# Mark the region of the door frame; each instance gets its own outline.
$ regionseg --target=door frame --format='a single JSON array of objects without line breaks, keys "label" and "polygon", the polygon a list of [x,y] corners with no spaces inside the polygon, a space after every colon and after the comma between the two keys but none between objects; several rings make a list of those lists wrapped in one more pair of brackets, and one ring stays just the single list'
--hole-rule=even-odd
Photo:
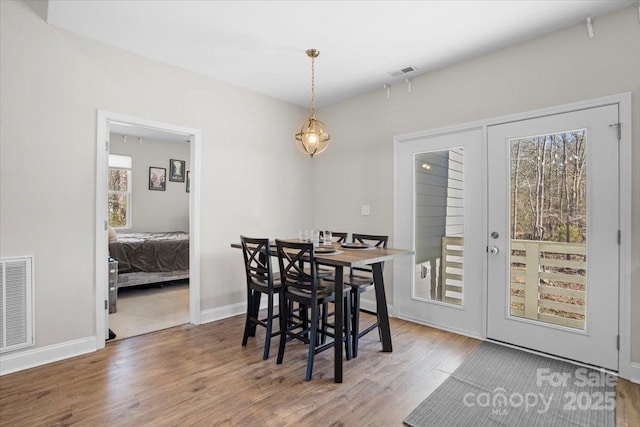
[{"label": "door frame", "polygon": [[[619,302],[618,313],[620,344],[618,357],[619,376],[626,379],[640,378],[640,366],[631,363],[631,247],[632,163],[632,114],[631,91],[608,96],[580,101],[526,112],[491,118],[428,131],[397,136],[393,138],[394,146],[394,185],[393,236],[400,235],[399,230],[403,225],[398,216],[399,208],[398,190],[399,186],[399,172],[397,168],[397,145],[405,141],[415,140],[415,138],[448,133],[479,127],[483,128],[484,143],[487,144],[487,127],[563,113],[614,104],[618,104],[620,128],[619,153],[619,195],[618,199],[620,220],[619,225],[622,238],[619,247]],[[482,278],[483,294],[482,338],[486,339],[487,301],[488,278],[486,272]],[[398,269],[394,269],[394,289],[400,281],[398,275]],[[485,247],[488,241],[488,230],[486,220],[484,226]],[[443,325],[430,325],[443,329]],[[485,253],[485,265],[487,254]]]},{"label": "door frame", "polygon": [[96,330],[96,350],[100,349],[105,347],[108,310],[105,306],[105,301],[108,301],[108,240],[106,227],[107,221],[107,189],[109,122],[119,122],[166,132],[191,136],[190,151],[190,177],[191,181],[189,215],[189,274],[190,324],[199,325],[201,321],[200,296],[200,185],[201,130],[102,110],[97,110],[96,157],[96,209],[95,213],[96,221],[95,226],[96,256],[95,260]]}]

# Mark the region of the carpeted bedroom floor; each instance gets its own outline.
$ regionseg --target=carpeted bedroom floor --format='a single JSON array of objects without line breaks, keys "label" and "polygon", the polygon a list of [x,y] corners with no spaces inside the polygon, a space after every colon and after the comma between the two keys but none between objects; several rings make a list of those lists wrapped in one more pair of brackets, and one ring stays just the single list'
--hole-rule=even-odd
[{"label": "carpeted bedroom floor", "polygon": [[116,334],[115,340],[122,339],[184,324],[189,322],[189,281],[179,281],[161,285],[148,285],[118,289],[117,312],[109,314],[109,329]]}]

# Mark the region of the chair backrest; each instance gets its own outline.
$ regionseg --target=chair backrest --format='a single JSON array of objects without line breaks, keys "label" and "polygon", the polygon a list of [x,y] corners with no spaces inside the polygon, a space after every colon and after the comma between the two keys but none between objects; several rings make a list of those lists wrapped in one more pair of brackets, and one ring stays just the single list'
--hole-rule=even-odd
[{"label": "chair backrest", "polygon": [[312,242],[302,242],[284,241],[276,239],[277,254],[279,263],[281,283],[287,293],[293,288],[309,295],[313,300],[317,298],[318,285],[317,274],[317,267],[314,258],[315,254],[314,247]]},{"label": "chair backrest", "polygon": [[365,234],[353,233],[352,238],[352,242],[357,243],[369,244],[378,247],[387,248],[388,240],[388,236],[384,235],[371,235]]},{"label": "chair backrest", "polygon": [[270,253],[271,248],[270,243],[268,238],[253,238],[244,236],[240,236],[242,247],[245,266],[246,278],[248,286],[252,285],[267,286],[271,291],[274,287],[273,272]]},{"label": "chair backrest", "polygon": [[348,233],[346,232],[333,232],[332,230],[332,238],[336,239],[337,238],[336,242],[339,243],[344,243],[347,241]]},{"label": "chair backrest", "polygon": [[[352,235],[352,242],[356,243],[360,243],[367,244],[377,247],[383,248],[387,248],[389,236],[385,235],[374,235],[354,233]],[[370,272],[372,271],[371,267],[354,267],[350,270]],[[383,264],[384,268],[384,262]]]}]

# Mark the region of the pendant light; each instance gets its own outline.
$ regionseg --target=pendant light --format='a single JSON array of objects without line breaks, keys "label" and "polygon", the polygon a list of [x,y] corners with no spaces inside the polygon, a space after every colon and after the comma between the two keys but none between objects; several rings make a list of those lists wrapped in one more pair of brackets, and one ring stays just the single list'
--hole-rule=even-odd
[{"label": "pendant light", "polygon": [[314,77],[315,71],[314,67],[315,61],[320,52],[314,49],[310,49],[305,52],[311,60],[311,68],[312,72],[311,85],[311,114],[302,124],[299,131],[295,135],[298,147],[313,158],[314,155],[322,153],[327,148],[330,137],[327,131],[325,124],[317,119],[315,115],[315,85]]}]

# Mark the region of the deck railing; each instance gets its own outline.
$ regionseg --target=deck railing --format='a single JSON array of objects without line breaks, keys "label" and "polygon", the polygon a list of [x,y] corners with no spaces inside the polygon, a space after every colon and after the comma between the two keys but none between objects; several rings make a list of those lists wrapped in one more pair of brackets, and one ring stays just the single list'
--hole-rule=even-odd
[{"label": "deck railing", "polygon": [[511,315],[581,329],[585,328],[586,270],[586,245],[582,243],[573,243],[520,240],[511,240]]},{"label": "deck railing", "polygon": [[464,254],[464,244],[463,237],[453,236],[444,236],[442,239],[442,282],[441,286],[442,294],[442,300],[449,303],[457,305],[462,305],[463,300]]},{"label": "deck railing", "polygon": [[[586,278],[586,245],[582,243],[573,243],[520,240],[511,240],[510,315],[516,316],[584,330],[585,324]],[[464,242],[462,237],[444,236],[442,240],[442,279],[444,300],[457,305],[462,303],[464,285],[463,282]]]}]

